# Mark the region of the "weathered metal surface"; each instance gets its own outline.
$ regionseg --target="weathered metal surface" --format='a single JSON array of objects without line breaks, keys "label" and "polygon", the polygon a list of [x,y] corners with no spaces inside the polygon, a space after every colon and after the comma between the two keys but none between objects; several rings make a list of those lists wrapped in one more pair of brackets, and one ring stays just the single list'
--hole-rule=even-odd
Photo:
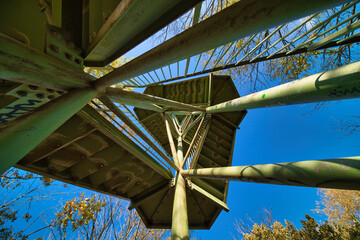
[{"label": "weathered metal surface", "polygon": [[212,195],[200,187],[193,183],[189,181],[190,187],[191,189],[196,191],[203,195],[214,202],[216,204],[220,207],[227,212],[229,212],[229,209],[225,202],[222,201],[218,198]]},{"label": "weathered metal surface", "polygon": [[124,0],[119,2],[118,6],[114,10],[107,20],[98,31],[94,32],[90,30],[89,34],[92,35],[96,34],[96,37],[91,41],[86,51],[86,64],[90,66],[103,66],[109,63],[125,53],[159,30],[167,24],[171,22],[196,5],[201,0],[174,0],[170,1],[166,0],[144,0],[140,1],[128,0]]},{"label": "weathered metal surface", "polygon": [[[187,204],[186,185],[184,177],[178,173],[176,177],[175,184],[174,202],[173,206],[171,226],[172,231],[171,232],[171,240],[189,240],[189,230],[188,213]],[[178,145],[178,154],[180,150],[182,153],[182,146]],[[183,159],[178,156],[179,160],[182,161]]]},{"label": "weathered metal surface", "polygon": [[178,169],[181,169],[179,168],[180,164],[179,159],[178,159],[176,150],[173,138],[171,131],[169,122],[167,118],[165,116],[164,119],[166,128],[166,132],[167,134],[170,147],[171,151],[174,161],[174,162]]},{"label": "weathered metal surface", "polygon": [[105,94],[112,99],[116,99],[116,101],[120,102],[123,100],[127,100],[135,102],[135,103],[140,102],[144,103],[160,105],[161,106],[165,109],[165,107],[168,108],[175,108],[179,110],[190,111],[205,111],[205,108],[203,108],[184,103],[171,100],[155,96],[153,96],[132,91],[126,90],[119,88],[111,88],[111,87],[106,89]]},{"label": "weathered metal surface", "polygon": [[299,186],[310,187],[343,189],[356,190],[360,190],[360,157],[350,157],[334,159],[283,163],[254,165],[231,167],[207,168],[199,169],[183,170],[182,175],[187,176],[215,179],[222,179],[235,180],[249,182]]},{"label": "weathered metal surface", "polygon": [[47,25],[45,35],[46,33],[45,53],[58,59],[65,63],[69,64],[78,69],[83,70],[84,66],[84,61],[82,55],[83,52],[81,48],[77,47],[72,40],[63,29],[55,27],[56,26]]},{"label": "weathered metal surface", "polygon": [[67,90],[72,88],[87,87],[95,78],[85,73],[81,70],[35,49],[20,43],[13,39],[1,33],[0,34],[0,78],[11,81],[34,85],[57,90]]},{"label": "weathered metal surface", "polygon": [[[134,155],[134,149],[129,149],[125,148],[111,137],[109,133],[119,135],[123,134],[117,128],[113,129],[110,122],[106,123],[104,118],[97,113],[90,110],[92,108],[88,107],[82,110],[78,115],[73,116],[15,165],[18,168],[33,172],[75,185],[114,196],[131,200],[136,196],[143,194],[154,188],[155,186],[167,184],[172,176],[160,173],[143,160],[138,157],[139,153]],[[94,121],[100,121],[101,117],[104,121],[99,125],[95,125]],[[87,116],[85,119],[79,116],[84,116],[86,112]],[[142,153],[144,159],[147,153]],[[140,147],[136,151],[141,152]]]},{"label": "weathered metal surface", "polygon": [[0,80],[0,124],[7,122],[36,108],[46,103],[47,102],[60,96],[60,93],[51,89],[46,89],[32,85],[29,85],[6,81],[7,80]]},{"label": "weathered metal surface", "polygon": [[294,1],[278,0],[269,1],[267,0],[244,0],[236,3],[185,31],[173,38],[156,47],[124,65],[107,75],[103,77],[96,82],[97,87],[102,88],[131,78],[167,65],[172,63],[212,49],[216,47],[250,35],[308,15],[349,1],[339,0],[292,0]]},{"label": "weathered metal surface", "polygon": [[[20,168],[76,185],[114,196],[130,199],[147,227],[173,228],[172,239],[189,239],[188,228],[210,228],[220,212],[228,209],[226,202],[229,179],[291,185],[359,189],[359,157],[331,160],[269,165],[260,165],[226,168],[231,165],[236,130],[246,113],[243,109],[267,106],[348,98],[360,96],[358,63],[310,77],[300,83],[296,82],[244,98],[240,98],[230,78],[213,76],[162,86],[149,87],[143,94],[110,90],[106,92],[123,103],[141,107],[148,110],[135,109],[140,120],[168,151],[173,146],[174,163],[142,134],[138,128],[116,110],[110,101],[106,99],[109,108],[140,135],[177,170],[184,168],[183,151],[187,151],[186,158],[203,121],[197,124],[194,117],[183,120],[185,115],[195,111],[205,111],[214,112],[201,135],[201,140],[190,167],[197,170],[182,171],[193,182],[186,186],[184,177],[179,172],[174,180],[171,173],[98,113],[89,106],[79,110],[110,85],[211,49],[218,46],[306,15],[348,1],[338,0],[302,0],[286,1],[246,0],[240,1],[94,82],[94,78],[82,72],[84,55],[89,65],[103,65],[129,50],[188,9],[194,6],[200,0],[172,1],[161,0],[151,1],[116,0],[100,1],[41,1],[38,9],[37,1],[20,0],[20,4],[10,1],[2,3],[0,22],[0,78],[11,81],[0,90],[0,106],[13,109],[16,116],[25,111],[19,100],[25,92],[23,83],[43,87],[42,92],[38,94],[34,88],[27,97],[47,98],[55,90],[68,91],[63,95],[55,94],[51,101],[39,107],[45,101],[36,103],[30,113],[0,125],[0,160],[0,173],[14,165]],[[169,123],[169,117],[162,116],[164,111],[178,115]],[[317,44],[327,44],[331,38],[347,33],[343,31]],[[0,111],[1,120],[4,115],[14,117],[14,112]],[[174,149],[173,136],[178,139],[178,153]],[[199,179],[201,170],[211,179]],[[186,134],[182,135],[184,126],[193,126]],[[263,171],[263,176],[257,173],[252,168]],[[189,64],[187,60],[185,71],[187,76]],[[354,23],[351,27],[357,28],[359,23]],[[200,11],[199,6],[195,11],[196,16]],[[213,179],[217,176],[226,180]],[[57,28],[46,24],[54,24]]]},{"label": "weathered metal surface", "polygon": [[148,138],[145,133],[144,133],[126,116],[123,112],[119,110],[119,108],[115,106],[115,104],[110,101],[106,96],[104,96],[99,99],[106,105],[104,106],[106,106],[118,117],[129,127],[130,127],[132,131],[136,134],[137,134],[148,144],[168,163],[176,170],[179,170],[172,160],[160,149],[157,146],[157,145]]},{"label": "weathered metal surface", "polygon": [[[147,227],[154,228],[171,228],[172,216],[175,194],[175,178],[171,183],[166,186],[160,184],[132,198],[131,203],[131,208],[135,207]],[[221,210],[226,205],[222,204],[220,208],[220,202],[215,203],[216,199],[210,199],[198,191],[191,189],[187,183],[186,185],[186,201],[188,217],[188,224],[190,229],[209,229],[215,220],[214,215],[217,216]]]},{"label": "weathered metal surface", "polygon": [[4,124],[0,125],[0,172],[1,174],[9,168],[14,165],[54,131],[78,111],[93,98],[96,96],[96,92],[90,88],[83,88],[85,89],[73,90],[35,109],[30,113],[28,113]]},{"label": "weathered metal surface", "polygon": [[331,70],[310,76],[288,83],[284,84],[249,95],[212,106],[207,108],[206,112],[213,113],[231,111],[276,106],[325,101],[355,98],[360,97],[360,61]]},{"label": "weathered metal surface", "polygon": [[[206,76],[205,78],[200,78],[195,81],[185,81],[181,83],[177,84],[170,84],[162,86],[162,85],[150,87],[145,89],[144,93],[147,94],[164,98],[184,103],[200,106],[207,106],[208,91],[206,91],[209,83]],[[169,153],[171,152],[167,135],[166,128],[162,115],[158,114],[152,114],[155,112],[143,110],[135,108],[135,111],[139,119],[158,141],[165,149]],[[178,137],[174,134],[175,139]]]},{"label": "weathered metal surface", "polygon": [[165,110],[161,107],[155,104],[151,103],[143,102],[144,101],[139,101],[132,99],[122,99],[112,98],[113,101],[119,103],[119,104],[123,104],[132,106],[140,108],[157,112],[164,112]]},{"label": "weathered metal surface", "polygon": [[[9,36],[21,43],[28,45],[32,48],[39,51],[43,51],[45,47],[45,43],[44,39],[45,33],[45,27],[48,22],[46,11],[41,11],[41,9],[46,9],[46,5],[41,7],[40,1],[30,0],[19,0],[15,1],[1,1],[0,16],[0,32]],[[5,45],[0,44],[2,51],[6,50]]]},{"label": "weathered metal surface", "polygon": [[159,174],[168,179],[171,179],[172,174],[151,157],[131,140],[127,137],[119,130],[113,125],[96,112],[97,111],[87,105],[82,111],[77,114],[86,120],[95,127],[97,128],[104,134],[129,152],[136,157],[141,161]]},{"label": "weathered metal surface", "polygon": [[[178,170],[175,180],[174,205],[173,203],[171,226],[171,240],[183,240],[181,239],[189,240],[189,230],[188,211],[187,204],[186,183],[184,178]],[[177,165],[180,166],[183,161],[183,147],[182,138],[181,134],[178,138],[177,155]]]},{"label": "weathered metal surface", "polygon": [[[182,82],[159,86],[147,87],[144,93],[176,101],[199,106],[208,106],[209,102],[215,104],[239,97],[236,89],[230,77],[216,76],[212,76],[212,80],[210,84],[209,77],[203,77]],[[239,124],[245,115],[246,111],[241,112],[213,114],[206,127],[205,135],[203,137],[202,144],[198,150],[198,161],[192,164],[194,168],[198,168],[220,166],[228,166],[231,164],[232,152],[232,145],[234,144],[235,132]],[[227,191],[228,181],[216,180],[202,180],[195,177],[190,180],[197,185],[199,191],[194,191],[187,187],[186,194],[187,200],[189,228],[205,229],[210,228],[220,212],[225,208],[225,202]],[[135,108],[135,112],[142,123],[148,130],[168,152],[171,152],[169,141],[173,144],[173,155],[177,158],[176,150],[174,141],[179,138],[179,134],[174,134],[176,130],[171,130],[172,123],[169,119],[170,115],[164,119],[161,113]],[[172,205],[169,201],[173,202],[174,190],[170,189],[166,194],[165,191],[155,194],[163,197],[162,203],[155,203],[150,198],[135,207],[148,227],[164,227],[169,228],[171,225],[171,214],[163,212],[166,210],[172,212]],[[200,124],[199,120],[187,133],[185,138],[182,140],[183,154],[188,150]],[[155,214],[153,214],[147,210],[150,204],[162,206],[165,210],[154,210]],[[211,198],[205,197],[207,193],[215,198]],[[192,121],[198,117],[194,115]],[[181,124],[181,133],[184,130]],[[182,124],[187,124],[185,119]],[[187,125],[192,125],[190,120]],[[224,117],[227,121],[223,121]]]},{"label": "weathered metal surface", "polygon": [[[203,115],[199,115],[202,116],[201,120],[196,131],[190,144],[186,153],[185,158],[184,156],[184,161],[182,162],[181,167],[183,169],[192,149],[195,143],[195,141],[197,138],[201,127],[203,122],[204,122],[205,116]],[[196,121],[193,122],[196,123]],[[188,128],[191,129],[191,127]],[[200,151],[201,147],[199,150]]]}]

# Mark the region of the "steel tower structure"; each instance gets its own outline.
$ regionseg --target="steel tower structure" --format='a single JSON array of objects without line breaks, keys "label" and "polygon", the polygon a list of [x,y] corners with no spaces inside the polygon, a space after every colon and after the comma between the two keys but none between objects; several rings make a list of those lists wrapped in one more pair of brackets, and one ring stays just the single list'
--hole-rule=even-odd
[{"label": "steel tower structure", "polygon": [[[329,0],[272,0],[242,0],[200,19],[202,1],[196,0],[18,0],[2,2],[0,10],[0,169],[2,173],[12,166],[96,191],[132,201],[129,209],[135,208],[148,228],[172,228],[172,239],[189,239],[189,228],[198,229],[210,228],[222,210],[229,211],[226,202],[229,180],[326,188],[360,189],[360,157],[245,166],[231,166],[236,130],[249,109],[294,104],[336,100],[360,97],[360,62],[353,63],[246,96],[240,97],[230,77],[211,74],[218,71],[298,54],[359,42],[358,32],[360,11],[352,11],[359,1]],[[193,11],[192,26],[156,47],[105,75],[97,79],[83,71],[84,67],[95,69],[110,69],[109,64],[188,11]],[[264,31],[268,31],[262,41],[254,43],[253,39]],[[334,25],[327,24],[343,14],[342,20]],[[333,13],[325,16],[320,12],[334,7]],[[128,90],[128,88],[145,88],[144,93]],[[320,21],[315,25],[309,24],[316,16]],[[284,27],[292,21],[291,29]],[[122,87],[113,87],[120,82]]]}]

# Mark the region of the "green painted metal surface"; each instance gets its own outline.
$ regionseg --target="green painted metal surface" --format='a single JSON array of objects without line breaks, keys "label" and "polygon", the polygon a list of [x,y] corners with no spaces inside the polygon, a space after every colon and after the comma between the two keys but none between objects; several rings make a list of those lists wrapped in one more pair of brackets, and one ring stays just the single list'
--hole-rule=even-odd
[{"label": "green painted metal surface", "polygon": [[45,53],[31,47],[27,45],[21,44],[16,40],[0,32],[0,44],[1,48],[0,61],[0,78],[5,80],[39,86],[56,90],[66,91],[70,89],[88,87],[95,78],[83,72],[82,70]]},{"label": "green painted metal surface", "polygon": [[130,200],[151,190],[154,186],[168,184],[172,175],[155,162],[151,162],[151,158],[142,150],[133,143],[119,130],[115,128],[97,112],[88,106],[72,117],[40,144],[18,162],[16,167],[33,172],[75,185],[96,191]]},{"label": "green painted metal surface", "polygon": [[112,13],[107,15],[106,22],[101,16],[96,16],[99,8],[103,8],[101,1],[92,0],[90,3],[90,16],[91,23],[89,31],[90,37],[90,43],[86,50],[85,59],[88,66],[103,66],[109,63],[128,51],[163,27],[168,23],[180,16],[197,4],[201,0],[174,0],[170,1],[166,0],[141,0],[143,1],[130,0],[116,1],[118,4]]},{"label": "green painted metal surface", "polygon": [[172,214],[171,239],[176,240],[182,240],[180,239],[188,240],[189,238],[189,230],[188,213],[187,204],[186,185],[184,177],[181,174],[177,174],[175,181],[175,185],[174,202]]},{"label": "green painted metal surface", "polygon": [[1,174],[9,168],[14,165],[59,127],[69,118],[79,111],[87,103],[96,96],[96,92],[93,89],[85,88],[72,91],[35,109],[30,113],[25,114],[15,119],[17,121],[10,121],[4,124],[0,125],[0,162],[1,166],[0,171]]},{"label": "green painted metal surface", "polygon": [[[205,107],[239,97],[238,93],[230,77],[224,76],[211,76],[207,76],[177,83],[148,87],[143,93],[189,104]],[[231,165],[233,147],[236,129],[246,114],[245,110],[238,112],[214,114],[210,117],[207,127],[207,133],[203,138],[202,148],[198,151],[198,156],[197,161],[191,161],[192,168],[197,168],[227,166]],[[188,186],[187,193],[187,199],[189,228],[204,229],[210,228],[220,212],[225,208],[219,201],[225,204],[227,195],[228,181],[207,179],[205,180],[195,178],[190,180],[202,190],[197,191]],[[176,154],[175,144],[178,142],[179,135],[175,131],[171,131],[170,125],[168,128],[171,133],[172,139],[168,137],[167,129],[163,114],[143,109],[135,108],[135,112],[142,123],[147,129],[163,146],[168,153]],[[148,227],[170,227],[171,223],[171,212],[166,213],[159,209],[159,214],[164,214],[160,221],[157,214],[153,215],[146,210],[153,204],[163,206],[173,206],[168,201],[173,201],[174,195],[174,190],[169,190],[166,195],[160,203],[155,203],[155,199],[149,199],[136,207],[142,218]],[[188,131],[182,143],[183,145],[183,155],[186,153],[198,128],[200,121]],[[169,141],[175,142],[173,152],[170,147]],[[198,115],[194,115],[191,121],[196,119]],[[208,198],[211,194],[215,198]],[[204,198],[205,191],[208,195]]]},{"label": "green painted metal surface", "polygon": [[[79,1],[19,0],[0,3],[0,173],[13,166],[96,191],[130,200],[132,208],[136,209],[147,227],[158,228],[172,228],[172,239],[188,239],[188,228],[199,229],[210,228],[222,210],[228,211],[226,204],[229,179],[290,185],[359,189],[359,157],[333,160],[231,167],[232,156],[236,130],[246,113],[246,109],[269,106],[359,97],[359,63],[352,64],[279,87],[241,98],[230,78],[225,76],[210,76],[164,85],[156,85],[146,88],[145,94],[140,94],[111,89],[107,90],[110,85],[156,69],[272,27],[348,1],[336,0],[296,0],[292,1],[242,0],[167,41],[98,80],[82,71],[85,64],[103,66],[127,51],[198,3],[198,0],[175,1],[101,0]],[[134,106],[138,118],[150,134],[140,134],[141,129],[117,110],[116,102]],[[176,177],[128,134],[124,133],[125,128],[141,136],[145,143],[177,171]],[[108,109],[100,109],[100,113],[90,106],[86,106],[92,99],[102,96]],[[108,111],[123,121],[121,127],[115,127],[115,120],[108,117]],[[329,36],[312,47],[325,44],[337,36]],[[181,131],[181,124],[193,126],[186,134]],[[189,164],[181,161],[185,153],[191,160]],[[150,135],[161,144],[150,143]],[[171,142],[178,142],[178,153],[175,148]],[[195,15],[199,14],[201,5],[197,5]],[[354,29],[358,27],[358,23],[349,26]],[[203,120],[196,121],[200,113]],[[189,67],[189,60],[185,68],[186,73]],[[336,34],[346,34],[345,30]],[[165,126],[165,118],[170,125]],[[169,141],[173,146],[171,152]]]},{"label": "green painted metal surface", "polygon": [[314,102],[356,98],[360,97],[360,61],[325,72],[320,73],[268,89],[252,94],[216,105],[207,108],[206,111],[210,113],[222,112],[265,107],[278,106]]},{"label": "green painted metal surface", "polygon": [[212,49],[216,47],[247,36],[308,15],[315,12],[335,6],[349,1],[343,0],[294,0],[290,1],[282,0],[243,0],[238,2],[189,29],[177,35],[177,37],[169,40],[154,48],[98,80],[96,84],[97,88],[101,89],[107,86],[120,82],[161,67],[174,62]]},{"label": "green painted metal surface", "polygon": [[296,162],[269,164],[242,166],[231,167],[209,168],[186,170],[182,171],[183,176],[188,176],[214,179],[214,178],[249,182],[300,186],[307,187],[330,188],[360,190],[360,157],[350,157],[334,159]]}]

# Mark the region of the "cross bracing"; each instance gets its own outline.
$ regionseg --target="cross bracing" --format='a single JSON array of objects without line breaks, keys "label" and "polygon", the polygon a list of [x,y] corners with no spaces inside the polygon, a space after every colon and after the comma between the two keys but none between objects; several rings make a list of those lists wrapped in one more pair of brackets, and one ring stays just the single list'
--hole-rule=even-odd
[{"label": "cross bracing", "polygon": [[[231,77],[217,75],[231,68],[344,45],[358,42],[358,1],[322,0],[285,1],[242,0],[230,6],[212,5],[218,9],[209,10],[209,5],[196,0],[152,1],[84,1],[84,5],[63,0],[61,6],[45,0],[40,12],[36,1],[23,0],[23,9],[10,2],[1,3],[0,40],[1,113],[0,155],[2,172],[13,166],[96,191],[131,200],[131,207],[136,209],[147,226],[155,228],[172,228],[172,239],[188,239],[188,228],[210,228],[220,212],[229,210],[226,204],[229,180],[314,187],[359,189],[359,157],[277,164],[231,167],[236,132],[248,109],[360,97],[360,63],[355,62],[253,94],[240,97]],[[83,72],[84,67],[104,67],[117,58],[191,9],[193,13],[190,27],[109,73],[101,75],[98,79]],[[125,87],[146,88],[143,93]],[[330,166],[335,171],[330,174],[322,166]],[[198,76],[189,80],[177,81],[190,76]],[[343,174],[342,169],[350,170],[348,175]],[[19,19],[15,23],[8,19]]]}]

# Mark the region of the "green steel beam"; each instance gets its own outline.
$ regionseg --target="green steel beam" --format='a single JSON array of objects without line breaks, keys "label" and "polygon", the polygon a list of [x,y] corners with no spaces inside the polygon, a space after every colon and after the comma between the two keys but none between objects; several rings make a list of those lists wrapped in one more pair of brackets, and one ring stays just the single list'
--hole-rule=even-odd
[{"label": "green steel beam", "polygon": [[104,89],[108,86],[131,78],[172,63],[212,49],[219,46],[277,26],[284,23],[289,22],[322,10],[327,9],[345,2],[350,2],[343,0],[294,0],[290,1],[286,0],[242,0],[199,23],[169,40],[136,58],[101,78],[96,82],[96,86],[100,89]]},{"label": "green steel beam", "polygon": [[181,116],[194,115],[198,115],[202,113],[202,111],[193,111],[195,112],[189,111],[177,111],[165,110],[164,112],[167,114],[177,115]]},{"label": "green steel beam", "polygon": [[326,37],[315,43],[314,43],[307,47],[309,51],[312,51],[320,48],[328,44],[336,39],[338,39],[343,36],[346,35],[348,35],[353,32],[357,29],[360,28],[360,21],[357,21],[353,23],[334,33]]},{"label": "green steel beam", "polygon": [[[43,159],[48,157],[57,152],[70,146],[74,143],[92,134],[98,130],[94,128],[91,130],[87,130],[86,128],[86,132],[81,134],[82,135],[77,135],[73,138],[69,138],[64,141],[60,146],[55,148],[51,150],[47,148],[39,149],[38,148],[36,152],[32,152],[32,154],[28,154],[25,158],[21,159],[21,164],[24,165],[28,165],[33,164]],[[77,131],[73,131],[74,134]]]},{"label": "green steel beam", "polygon": [[164,116],[166,128],[168,138],[171,150],[171,151],[176,167],[177,165],[179,170],[179,166],[180,166],[176,151],[176,150],[172,135],[169,122],[167,118],[165,117],[167,116]]},{"label": "green steel beam", "polygon": [[[203,189],[207,192],[221,200],[225,199],[224,198],[224,194],[220,191],[211,185],[199,178],[191,177],[191,182],[194,183]],[[186,170],[181,171],[184,172],[186,172]],[[186,175],[182,175],[185,176],[186,178]]]},{"label": "green steel beam", "polygon": [[61,28],[62,24],[62,0],[52,0],[51,2],[52,12],[51,10],[52,15],[53,25],[57,27]]},{"label": "green steel beam", "polygon": [[0,125],[0,174],[1,174],[14,165],[26,155],[54,131],[75,114],[94,97],[96,96],[96,90],[89,88],[85,88],[83,89],[73,90],[39,107],[32,111],[4,124]]},{"label": "green steel beam", "polygon": [[151,168],[158,173],[167,179],[172,179],[172,174],[151,157],[136,144],[131,140],[112,124],[98,113],[96,110],[89,106],[86,106],[77,114],[81,117],[87,121],[101,132],[121,146]]},{"label": "green steel beam", "polygon": [[[183,145],[182,136],[179,136],[178,139],[177,155],[178,160],[178,164],[180,164],[177,166],[183,166],[182,165],[184,159],[183,156]],[[179,167],[181,168],[183,167]]]},{"label": "green steel beam", "polygon": [[[171,240],[189,240],[189,228],[188,219],[186,189],[186,183],[184,177],[177,171],[175,182],[175,187],[174,200],[172,218],[172,223]],[[178,140],[177,157],[179,165],[183,160],[183,149],[181,136],[179,136]]]},{"label": "green steel beam", "polygon": [[174,240],[189,240],[189,229],[187,209],[186,190],[186,185],[184,177],[178,172],[176,177],[175,184],[175,189],[173,209],[172,216],[171,239]]},{"label": "green steel beam", "polygon": [[[189,146],[185,156],[184,160],[181,165],[182,170],[183,169],[185,165],[185,164],[187,161],[190,153],[195,143],[195,141],[197,138],[200,130],[202,126],[203,122],[205,118],[205,115],[199,115],[202,116],[201,120],[195,133]],[[197,148],[199,149],[196,149],[196,151],[201,151],[201,148]],[[193,121],[196,122],[196,121],[197,120]],[[187,128],[190,129],[190,128],[191,127]]]},{"label": "green steel beam", "polygon": [[224,179],[251,182],[274,184],[300,186],[311,187],[330,188],[356,190],[360,190],[360,156],[332,159],[296,162],[269,164],[229,167],[209,168],[186,170],[182,170],[181,173],[183,176],[215,179]]},{"label": "green steel beam", "polygon": [[20,43],[13,39],[1,33],[0,34],[0,44],[1,48],[0,53],[0,78],[12,81],[35,85],[56,90],[66,90],[74,88],[81,88],[89,86],[91,82],[95,80],[95,78],[87,74],[81,70],[46,54],[38,51],[30,47]]},{"label": "green steel beam", "polygon": [[104,66],[119,57],[168,24],[196,5],[201,0],[143,0],[139,1],[129,0],[121,0],[118,5],[105,23],[96,34],[96,37],[92,41],[86,51],[86,64],[90,66]]},{"label": "green steel beam", "polygon": [[193,183],[191,183],[191,188],[196,191],[198,192],[210,200],[218,206],[227,212],[229,212],[229,209],[226,203],[220,200],[216,197],[206,191],[200,187]]},{"label": "green steel beam", "polygon": [[142,192],[136,196],[134,197],[132,197],[128,210],[131,210],[141,205],[147,201],[152,197],[157,194],[161,192],[167,190],[165,191],[169,190],[169,182],[167,181],[163,182],[161,182],[161,183],[151,188],[147,191]]},{"label": "green steel beam", "polygon": [[169,164],[175,169],[179,172],[179,169],[169,157],[160,149],[159,149],[157,145],[147,137],[147,135],[142,132],[121,110],[106,97],[104,96],[99,99],[118,117],[128,126],[138,135],[150,146]]},{"label": "green steel beam", "polygon": [[213,113],[235,111],[257,108],[277,106],[326,101],[356,98],[360,97],[360,61],[354,63],[321,73],[310,76],[304,78],[255,93],[206,108],[206,112]]},{"label": "green steel beam", "polygon": [[123,99],[111,98],[111,100],[120,104],[123,104],[132,106],[137,107],[143,109],[149,110],[162,113],[163,111],[164,113],[164,109],[157,105],[140,101],[135,100]]},{"label": "green steel beam", "polygon": [[186,135],[190,129],[192,129],[201,119],[201,123],[198,125],[202,125],[200,124],[202,123],[204,118],[205,118],[205,113],[203,113],[200,115],[190,124],[189,125],[187,124],[182,132],[184,139]]},{"label": "green steel beam", "polygon": [[109,87],[108,89],[107,87],[105,94],[112,99],[116,99],[118,101],[127,100],[137,102],[141,101],[140,102],[159,105],[165,107],[173,108],[177,108],[180,110],[189,111],[193,112],[194,111],[205,111],[205,109],[201,107],[195,106],[188,104],[179,102],[172,100],[159,97],[141,93],[126,90],[119,88],[115,88]]}]

